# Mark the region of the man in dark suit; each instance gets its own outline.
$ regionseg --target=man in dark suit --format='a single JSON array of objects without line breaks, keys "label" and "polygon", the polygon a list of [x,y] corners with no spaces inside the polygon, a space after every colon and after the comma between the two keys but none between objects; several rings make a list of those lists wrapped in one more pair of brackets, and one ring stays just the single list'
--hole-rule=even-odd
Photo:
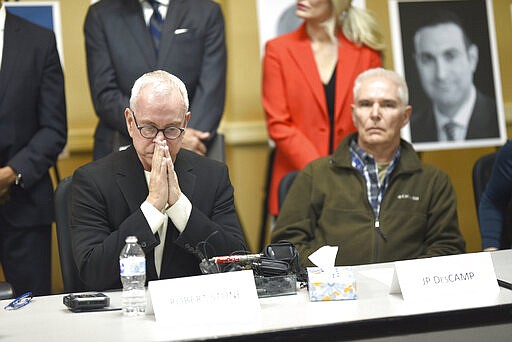
[{"label": "man in dark suit", "polygon": [[66,142],[67,130],[64,83],[63,74],[53,32],[31,23],[8,12],[0,0],[0,39],[0,99],[0,259],[6,279],[12,284],[17,295],[30,291],[37,296],[51,293],[51,224],[53,220],[53,191],[52,182],[48,171],[55,163]]},{"label": "man in dark suit", "polygon": [[425,92],[432,102],[431,108],[420,109],[412,117],[411,124],[411,138],[413,142],[458,141],[473,139],[499,138],[499,131],[496,104],[494,100],[477,90],[473,83],[473,78],[478,62],[478,47],[470,41],[464,30],[460,20],[456,15],[448,11],[440,11],[435,13],[419,26],[414,36],[415,60],[421,82]]},{"label": "man in dark suit", "polygon": [[158,0],[156,7],[162,21],[159,42],[154,42],[149,28],[154,11],[151,3],[155,0],[101,0],[89,8],[84,27],[85,34],[89,83],[93,102],[99,121],[95,134],[94,159],[98,159],[123,146],[128,145],[130,140],[124,122],[122,112],[128,105],[130,89],[136,79],[146,72],[158,69],[167,71],[179,77],[185,84],[189,92],[192,117],[183,140],[183,147],[201,154],[207,153],[209,144],[216,133],[224,108],[226,76],[226,53],[223,15],[218,4],[210,0]]},{"label": "man in dark suit", "polygon": [[200,274],[199,264],[202,258],[230,254],[235,251],[245,250],[245,242],[235,210],[233,191],[226,165],[181,148],[184,132],[191,117],[188,107],[188,98],[185,86],[178,78],[161,70],[145,74],[136,81],[133,87],[129,106],[124,111],[126,126],[133,143],[130,147],[84,166],[75,171],[72,182],[72,212],[71,233],[75,258],[82,279],[91,289],[100,290],[121,287],[119,272],[119,255],[127,236],[135,235],[146,255],[146,279],[151,280],[196,275]]}]

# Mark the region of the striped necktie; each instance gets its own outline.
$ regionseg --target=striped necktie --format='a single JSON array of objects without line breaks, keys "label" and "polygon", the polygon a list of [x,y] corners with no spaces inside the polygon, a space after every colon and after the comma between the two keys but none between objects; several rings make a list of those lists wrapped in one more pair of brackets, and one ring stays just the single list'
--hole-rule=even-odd
[{"label": "striped necktie", "polygon": [[443,128],[444,130],[448,141],[454,141],[455,139],[455,134],[456,124],[452,121],[451,121],[446,124],[445,124]]},{"label": "striped necktie", "polygon": [[153,13],[150,18],[149,25],[149,29],[152,36],[155,49],[156,53],[158,54],[159,47],[162,29],[164,20],[163,20],[162,16],[159,11],[159,6],[161,5],[158,1],[154,0],[147,0],[150,5],[151,5],[153,9]]}]

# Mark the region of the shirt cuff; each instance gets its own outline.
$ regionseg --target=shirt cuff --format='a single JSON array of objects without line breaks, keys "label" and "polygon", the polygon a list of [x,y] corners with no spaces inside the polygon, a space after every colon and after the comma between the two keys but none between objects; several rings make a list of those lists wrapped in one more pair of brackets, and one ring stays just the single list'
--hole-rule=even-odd
[{"label": "shirt cuff", "polygon": [[184,231],[189,219],[192,209],[192,205],[188,198],[182,193],[181,193],[177,201],[170,207],[165,211],[175,226],[181,234]]},{"label": "shirt cuff", "polygon": [[166,218],[166,215],[161,212],[153,206],[153,205],[146,201],[145,201],[141,204],[140,208],[144,215],[153,233],[154,234],[155,234],[163,223]]}]

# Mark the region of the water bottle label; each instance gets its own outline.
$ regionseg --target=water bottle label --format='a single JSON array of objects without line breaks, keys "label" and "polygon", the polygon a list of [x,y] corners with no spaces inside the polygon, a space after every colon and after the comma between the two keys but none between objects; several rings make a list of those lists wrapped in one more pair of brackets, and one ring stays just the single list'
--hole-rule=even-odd
[{"label": "water bottle label", "polygon": [[120,276],[134,276],[145,275],[146,269],[145,257],[128,257],[130,258],[120,259]]}]

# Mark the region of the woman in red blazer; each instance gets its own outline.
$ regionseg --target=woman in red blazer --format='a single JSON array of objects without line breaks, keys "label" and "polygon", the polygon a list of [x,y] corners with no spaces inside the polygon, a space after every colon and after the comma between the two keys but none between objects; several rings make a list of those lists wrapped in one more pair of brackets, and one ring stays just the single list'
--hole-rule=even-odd
[{"label": "woman in red blazer", "polygon": [[267,43],[263,63],[263,76],[262,89],[263,105],[266,115],[268,132],[276,147],[269,193],[269,211],[273,216],[278,214],[277,190],[280,181],[285,174],[293,170],[299,170],[313,160],[331,153],[345,136],[356,130],[352,123],[351,108],[353,101],[352,89],[354,80],[361,72],[370,68],[381,66],[382,36],[373,17],[364,10],[352,7],[349,0],[311,0],[297,2],[296,15],[305,21],[296,31],[277,37]]}]

